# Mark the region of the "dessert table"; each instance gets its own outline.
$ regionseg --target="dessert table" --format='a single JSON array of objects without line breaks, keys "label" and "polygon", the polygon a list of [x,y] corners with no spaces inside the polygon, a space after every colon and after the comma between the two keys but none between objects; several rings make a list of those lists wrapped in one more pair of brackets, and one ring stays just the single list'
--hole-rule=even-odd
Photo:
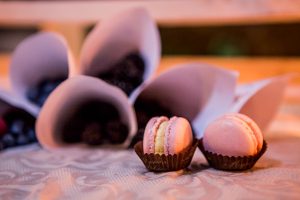
[{"label": "dessert table", "polygon": [[266,153],[256,164],[253,169],[243,172],[229,172],[219,171],[208,167],[203,155],[197,150],[189,169],[165,173],[148,172],[133,150],[99,149],[90,149],[78,148],[50,151],[43,149],[37,144],[9,150],[0,154],[0,199],[7,199],[132,199],[247,199],[300,199],[300,158],[299,154],[300,148],[300,137],[285,136],[287,137],[268,139],[268,149]]},{"label": "dessert table", "polygon": [[[86,148],[82,146],[52,150],[43,149],[39,144],[34,144],[10,149],[0,152],[0,199],[111,199],[230,199],[300,199],[300,116],[299,79],[295,79],[287,90],[284,102],[269,129],[264,133],[268,146],[267,151],[251,170],[240,172],[230,172],[220,171],[210,168],[201,152],[197,149],[189,169],[174,172],[162,173],[155,173],[147,171],[142,162],[132,149],[92,148]],[[187,61],[201,61],[230,68],[238,69],[241,74],[241,83],[256,79],[289,72],[299,71],[298,67],[300,62],[300,58],[235,58],[191,57],[163,57],[158,73],[175,64]],[[3,67],[0,74],[5,78],[9,56],[0,56],[0,63]]]}]

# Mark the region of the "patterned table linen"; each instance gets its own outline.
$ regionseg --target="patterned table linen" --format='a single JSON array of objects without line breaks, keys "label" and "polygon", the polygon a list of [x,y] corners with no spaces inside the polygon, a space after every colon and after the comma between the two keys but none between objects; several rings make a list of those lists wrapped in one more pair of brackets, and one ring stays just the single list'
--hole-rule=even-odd
[{"label": "patterned table linen", "polygon": [[135,153],[131,150],[97,149],[76,148],[53,151],[48,151],[37,145],[33,145],[21,148],[13,149],[0,153],[0,199],[49,199],[53,200],[58,199],[163,199],[300,199],[300,137],[287,137],[268,140],[268,149],[265,155],[261,158],[253,169],[243,172],[227,172],[219,171],[209,168],[202,154],[197,150],[192,163],[189,169],[175,172],[163,173],[156,173],[148,172]]}]

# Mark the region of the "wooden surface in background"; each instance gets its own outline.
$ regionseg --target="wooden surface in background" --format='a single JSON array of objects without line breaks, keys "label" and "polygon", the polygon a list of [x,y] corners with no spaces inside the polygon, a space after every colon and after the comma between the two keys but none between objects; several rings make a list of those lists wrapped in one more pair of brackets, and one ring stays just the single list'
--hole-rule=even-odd
[{"label": "wooden surface in background", "polygon": [[45,22],[54,22],[58,23],[65,22],[80,24],[92,24],[102,19],[125,9],[135,7],[144,7],[149,11],[151,15],[159,24],[168,25],[184,25],[188,26],[193,25],[254,24],[267,23],[280,23],[300,21],[300,0],[253,0],[249,1],[245,0],[190,0],[186,1],[180,0],[128,0],[116,1],[103,0],[99,1],[0,1],[0,24],[11,25],[18,25],[39,24]]},{"label": "wooden surface in background", "polygon": [[[228,69],[236,70],[240,72],[240,82],[247,82],[272,76],[280,75],[286,73],[300,73],[300,57],[218,57],[208,56],[204,57],[200,56],[165,56],[161,61],[159,72],[161,72],[167,69],[172,66],[185,63],[200,62],[209,64],[221,67]],[[292,82],[300,84],[300,77]]]},{"label": "wooden surface in background", "polygon": [[[247,82],[272,76],[280,75],[286,73],[300,73],[300,57],[225,57],[203,56],[163,56],[160,65],[157,71],[157,75],[158,74],[170,68],[180,64],[197,62],[210,64],[216,66],[220,67],[239,71],[240,75],[239,82]],[[6,54],[0,54],[0,75],[5,76],[8,72],[8,68],[10,60],[10,55]],[[300,85],[300,77],[292,82]]]}]

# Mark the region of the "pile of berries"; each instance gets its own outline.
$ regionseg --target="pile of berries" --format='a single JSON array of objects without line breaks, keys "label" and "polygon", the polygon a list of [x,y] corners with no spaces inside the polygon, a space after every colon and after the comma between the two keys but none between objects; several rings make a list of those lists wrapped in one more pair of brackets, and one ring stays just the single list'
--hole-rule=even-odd
[{"label": "pile of berries", "polygon": [[69,143],[74,143],[82,141],[89,145],[99,145],[105,143],[116,144],[120,144],[124,142],[128,135],[128,129],[126,125],[122,122],[120,118],[119,113],[115,107],[111,104],[106,102],[90,101],[81,105],[78,110],[71,114],[70,117],[66,117],[62,125],[61,131],[59,135],[62,135],[62,141]]},{"label": "pile of berries", "polygon": [[128,95],[130,95],[132,91],[138,87],[143,81],[143,77],[145,68],[144,62],[142,58],[139,54],[133,53],[128,55],[123,59],[112,67],[109,71],[100,73],[97,77],[98,77],[106,82],[118,87],[122,90]]},{"label": "pile of berries", "polygon": [[40,107],[42,107],[44,103],[52,91],[62,82],[67,78],[65,77],[60,77],[62,78],[49,79],[45,79],[38,84],[28,89],[26,95],[29,101],[30,101]]},{"label": "pile of berries", "polygon": [[7,148],[19,146],[29,144],[37,141],[34,126],[35,128],[35,118],[23,110],[17,109],[8,109],[10,110],[6,111],[0,120],[0,150],[6,149]]}]

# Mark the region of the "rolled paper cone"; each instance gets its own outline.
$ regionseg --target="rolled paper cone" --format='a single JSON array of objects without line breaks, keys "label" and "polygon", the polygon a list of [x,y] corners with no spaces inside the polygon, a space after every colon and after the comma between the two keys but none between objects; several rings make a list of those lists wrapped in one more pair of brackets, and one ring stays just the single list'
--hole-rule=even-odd
[{"label": "rolled paper cone", "polygon": [[15,107],[24,110],[32,115],[36,117],[38,114],[38,108],[35,106],[34,106],[23,99],[19,98],[14,94],[13,93],[2,88],[0,88],[0,101],[4,103],[0,104],[0,113],[2,113],[1,110],[6,109],[4,108],[9,106],[11,107]]},{"label": "rolled paper cone", "polygon": [[230,112],[238,112],[246,115],[253,119],[263,131],[267,129],[268,126],[273,119],[279,109],[283,99],[284,93],[289,81],[294,75],[288,74],[289,75],[284,75],[253,82],[248,84],[239,85],[237,88],[235,99]]},{"label": "rolled paper cone", "polygon": [[68,78],[69,68],[73,68],[73,58],[71,53],[64,38],[60,35],[55,33],[49,32],[42,32],[33,35],[27,38],[21,42],[13,53],[9,70],[9,75],[11,83],[12,91],[22,98],[27,100],[26,95],[27,90],[32,87],[37,85],[41,81],[48,79],[59,78],[64,77]]},{"label": "rolled paper cone", "polygon": [[237,75],[235,71],[220,69],[206,64],[196,63],[190,63],[188,64],[184,64],[174,67],[158,76],[154,79],[148,81],[143,87],[135,100],[135,104],[141,101],[154,101],[159,103],[162,107],[167,109],[174,115],[187,118],[192,124],[197,138],[202,138],[202,132],[206,125],[209,121],[226,112],[233,101],[236,83]]},{"label": "rolled paper cone", "polygon": [[143,80],[149,79],[156,69],[160,59],[161,51],[159,32],[155,23],[146,10],[142,8],[134,8],[125,11],[100,22],[95,27],[87,37],[83,45],[80,58],[80,65],[76,73],[69,75],[80,74],[94,76],[102,72],[107,71],[128,54],[135,52],[141,55],[145,64],[145,71],[143,76]]},{"label": "rolled paper cone", "polygon": [[52,92],[42,108],[37,120],[36,127],[37,137],[39,141],[44,147],[49,148],[72,146],[62,140],[61,132],[61,128],[66,119],[67,119],[82,105],[92,100],[92,101],[107,102],[114,106],[119,113],[121,122],[123,122],[128,128],[129,133],[127,138],[121,147],[127,147],[132,137],[135,133],[137,129],[135,114],[133,109],[124,93],[119,89],[104,82],[99,79],[91,77],[80,75],[71,78],[65,81]]}]

